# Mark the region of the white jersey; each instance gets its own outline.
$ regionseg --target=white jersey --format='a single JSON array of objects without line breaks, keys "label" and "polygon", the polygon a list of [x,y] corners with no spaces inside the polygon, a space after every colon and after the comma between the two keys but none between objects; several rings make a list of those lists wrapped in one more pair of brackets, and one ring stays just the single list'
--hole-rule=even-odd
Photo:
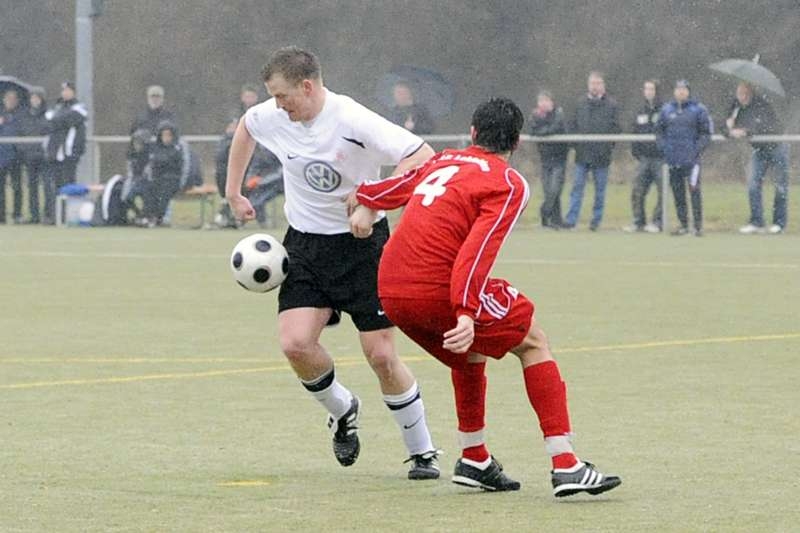
[{"label": "white jersey", "polygon": [[325,105],[316,118],[308,123],[292,122],[286,112],[278,108],[273,98],[250,108],[245,115],[245,126],[252,137],[279,158],[283,166],[286,202],[284,208],[288,222],[294,228],[305,233],[326,234],[348,233],[350,229],[344,200],[362,181],[379,179],[381,166],[394,166],[420,148],[425,141],[409,131],[389,121],[346,96],[336,94],[326,89]]}]

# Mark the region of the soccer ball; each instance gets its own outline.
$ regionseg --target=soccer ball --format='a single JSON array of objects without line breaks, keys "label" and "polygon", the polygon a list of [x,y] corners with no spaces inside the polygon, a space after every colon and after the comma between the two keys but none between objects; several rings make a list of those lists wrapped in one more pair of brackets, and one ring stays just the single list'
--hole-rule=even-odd
[{"label": "soccer ball", "polygon": [[259,233],[244,238],[237,243],[231,255],[230,264],[235,280],[239,285],[248,290],[261,293],[275,289],[284,281],[288,273],[289,261],[287,251],[279,241],[270,235]]}]

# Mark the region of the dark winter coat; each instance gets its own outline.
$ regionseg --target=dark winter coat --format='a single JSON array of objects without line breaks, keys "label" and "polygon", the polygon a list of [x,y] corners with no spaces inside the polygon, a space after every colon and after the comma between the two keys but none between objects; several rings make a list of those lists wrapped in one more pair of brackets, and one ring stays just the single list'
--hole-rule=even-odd
[{"label": "dark winter coat", "polygon": [[666,163],[671,166],[692,166],[699,163],[701,155],[710,142],[713,131],[713,124],[705,106],[694,100],[689,100],[681,104],[674,100],[662,107],[656,127],[657,143],[664,156]]},{"label": "dark winter coat", "polygon": [[[755,135],[773,135],[782,133],[783,129],[781,124],[771,104],[761,96],[754,95],[749,105],[743,106],[736,99],[729,108],[728,117],[735,116],[734,127],[746,129],[748,136]],[[773,150],[777,145],[777,143],[761,143],[751,142],[753,148],[767,150]],[[724,135],[730,135],[726,124],[723,128]]]},{"label": "dark winter coat", "polygon": [[173,113],[161,107],[154,110],[149,107],[137,115],[130,129],[130,135],[138,130],[143,129],[150,131],[153,136],[157,135],[159,126],[162,122],[167,121],[173,124],[177,124]]},{"label": "dark winter coat", "polygon": [[434,121],[426,107],[418,104],[411,104],[413,105],[401,107],[395,106],[390,108],[387,118],[392,122],[405,128],[405,123],[410,117],[414,123],[414,127],[410,131],[418,135],[429,134],[433,132],[435,128]]},{"label": "dark winter coat", "polygon": [[150,141],[151,135],[148,130],[141,129],[136,131],[132,134],[127,153],[127,175],[132,178],[136,179],[143,178],[150,179],[150,155],[151,145]]},{"label": "dark winter coat", "polygon": [[45,116],[49,122],[49,136],[45,143],[46,158],[51,161],[63,161],[67,159],[77,159],[85,152],[86,142],[86,132],[85,123],[88,113],[83,104],[74,99],[67,101],[59,100],[54,108],[46,112]]},{"label": "dark winter coat", "polygon": [[[632,123],[632,131],[636,134],[654,134],[662,103],[656,100],[652,104],[646,100],[636,114]],[[662,155],[655,142],[634,142],[632,145],[632,155],[636,158],[660,158]]]},{"label": "dark winter coat", "polygon": [[[618,119],[618,107],[616,101],[607,94],[599,98],[584,97],[578,104],[573,121],[570,126],[570,133],[581,134],[615,134],[621,131]],[[611,160],[614,143],[606,142],[581,142],[575,144],[575,162],[597,168],[609,167]]]},{"label": "dark winter coat", "polygon": [[[169,121],[163,121],[156,130],[156,140],[152,145],[150,151],[150,161],[152,177],[154,181],[172,180],[179,183],[183,174],[184,156],[183,147],[179,140],[177,127]],[[164,144],[161,139],[161,132],[168,129],[173,132],[173,139],[172,144]]]},{"label": "dark winter coat", "polygon": [[[543,116],[534,113],[530,119],[530,124],[529,133],[533,136],[545,136],[562,134],[566,134],[566,125],[563,111],[560,107],[555,109]],[[544,143],[537,143],[537,148],[539,152],[542,162],[546,164],[557,164],[566,162],[569,146],[567,143],[554,142],[546,142]]]},{"label": "dark winter coat", "polygon": [[[25,136],[45,136],[48,134],[49,124],[46,116],[46,104],[43,103],[39,108],[29,107],[20,114],[20,135]],[[43,143],[26,143],[17,145],[17,149],[23,159],[29,162],[42,160],[44,157],[44,147]]]},{"label": "dark winter coat", "polygon": [[[12,137],[20,135],[20,118],[21,112],[18,110],[9,112],[5,111],[0,111],[0,137]],[[18,157],[17,150],[14,144],[1,143],[0,146],[0,170],[14,165]]]}]

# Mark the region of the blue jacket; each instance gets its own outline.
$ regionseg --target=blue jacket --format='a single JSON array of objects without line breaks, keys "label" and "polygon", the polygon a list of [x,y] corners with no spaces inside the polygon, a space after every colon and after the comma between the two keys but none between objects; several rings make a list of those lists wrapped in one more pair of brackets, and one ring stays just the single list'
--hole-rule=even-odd
[{"label": "blue jacket", "polygon": [[681,104],[674,100],[662,107],[656,126],[657,145],[663,154],[666,163],[671,166],[692,166],[698,163],[703,152],[710,142],[713,131],[713,124],[705,106],[697,101],[689,100]]}]

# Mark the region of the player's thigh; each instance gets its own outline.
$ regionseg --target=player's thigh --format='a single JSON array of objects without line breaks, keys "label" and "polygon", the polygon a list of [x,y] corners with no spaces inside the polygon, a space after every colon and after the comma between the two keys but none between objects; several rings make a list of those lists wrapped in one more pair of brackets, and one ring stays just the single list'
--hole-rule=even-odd
[{"label": "player's thigh", "polygon": [[381,302],[388,317],[405,335],[429,354],[433,356],[449,367],[460,367],[467,364],[467,354],[456,354],[447,350],[443,346],[444,338],[443,333],[456,326],[456,322],[448,301],[435,301],[419,299],[383,298]]},{"label": "player's thigh", "polygon": [[299,352],[304,352],[309,350],[318,343],[322,331],[331,318],[333,311],[329,308],[305,307],[297,307],[281,311],[278,316],[279,336],[279,342],[284,353]]},{"label": "player's thigh", "polygon": [[481,313],[475,324],[475,336],[471,350],[497,359],[504,357],[506,354],[525,342],[530,332],[534,319],[534,304],[521,293],[516,292],[514,296],[503,302],[504,315],[492,317],[489,313]]}]

